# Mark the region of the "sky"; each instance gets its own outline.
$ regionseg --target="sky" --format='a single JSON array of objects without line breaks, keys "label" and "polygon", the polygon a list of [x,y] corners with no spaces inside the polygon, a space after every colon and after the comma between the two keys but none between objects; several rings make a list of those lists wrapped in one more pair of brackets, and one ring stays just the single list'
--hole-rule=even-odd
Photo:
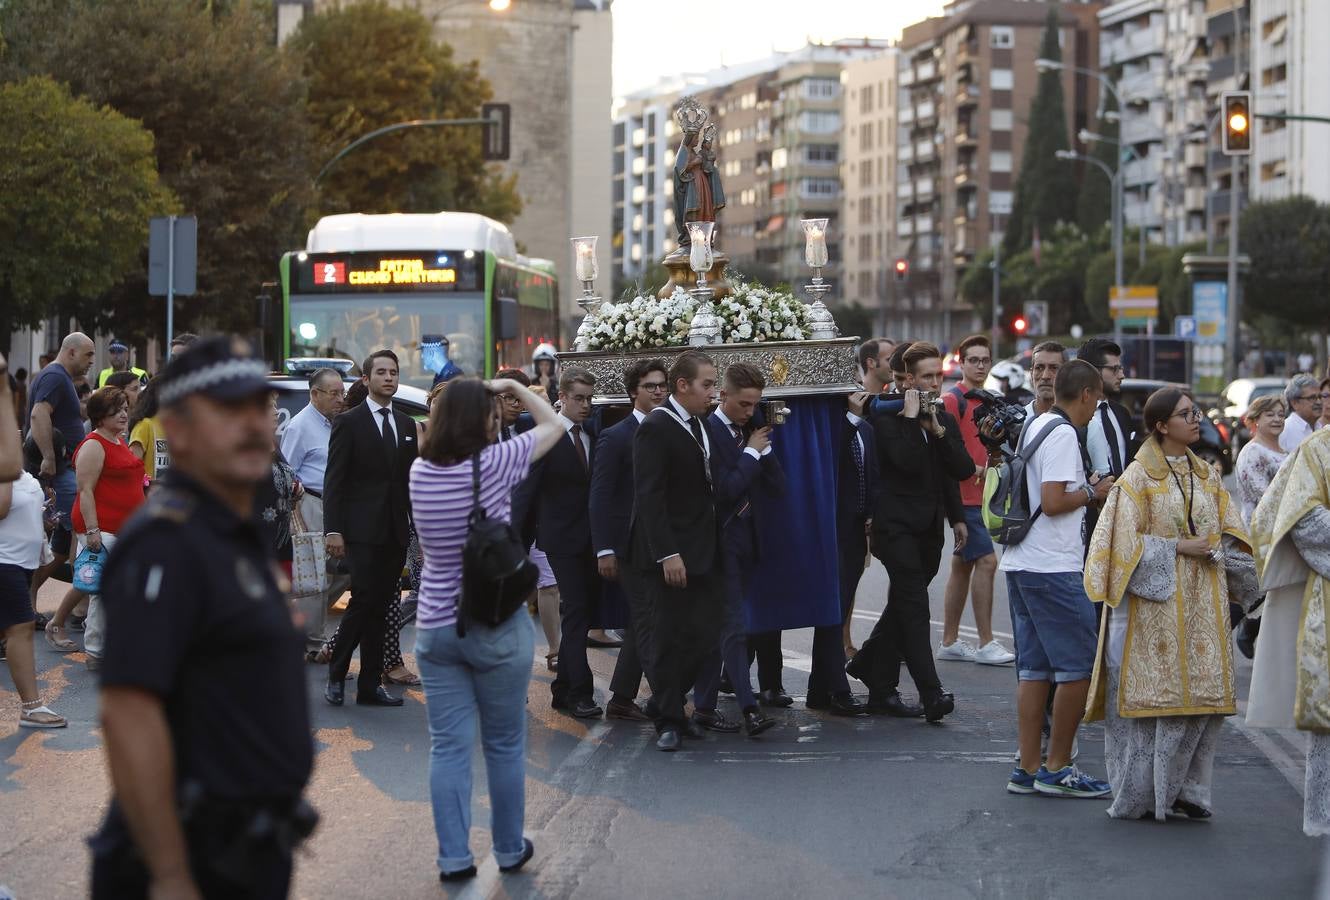
[{"label": "sky", "polygon": [[944,0],[614,0],[613,94],[618,97],[655,83],[659,78],[681,72],[699,72],[769,56],[772,51],[795,50],[811,40],[824,43],[841,38],[898,38],[904,27],[941,12]]}]

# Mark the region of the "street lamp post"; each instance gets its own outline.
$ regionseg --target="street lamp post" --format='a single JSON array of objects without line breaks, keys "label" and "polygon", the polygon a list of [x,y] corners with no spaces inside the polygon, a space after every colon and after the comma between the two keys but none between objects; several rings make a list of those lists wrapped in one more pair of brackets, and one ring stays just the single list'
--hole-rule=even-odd
[{"label": "street lamp post", "polygon": [[[1123,153],[1124,149],[1136,162],[1141,162],[1142,158],[1133,147],[1124,145],[1119,141],[1091,132],[1087,129],[1081,129],[1077,136],[1082,143],[1105,142],[1117,147],[1116,162],[1118,175],[1122,176]],[[1116,199],[1122,214],[1123,238],[1125,242],[1125,198],[1122,194],[1125,190],[1125,177],[1118,177],[1115,184]],[[1142,213],[1142,221],[1138,229],[1139,246],[1138,257],[1138,269],[1145,267],[1146,243],[1144,213]],[[1142,190],[1138,199],[1143,207],[1145,202],[1145,191]],[[1164,200],[1167,204],[1167,195]]]},{"label": "street lamp post", "polygon": [[[1125,227],[1125,218],[1122,200],[1122,172],[1120,164],[1116,173],[1099,159],[1069,150],[1055,151],[1056,158],[1066,161],[1083,161],[1094,165],[1109,178],[1111,187],[1111,211],[1110,218],[1115,268],[1115,286],[1120,297],[1124,288],[1123,242]],[[1115,330],[1115,337],[1120,343],[1121,335],[1121,327],[1114,316]]]}]

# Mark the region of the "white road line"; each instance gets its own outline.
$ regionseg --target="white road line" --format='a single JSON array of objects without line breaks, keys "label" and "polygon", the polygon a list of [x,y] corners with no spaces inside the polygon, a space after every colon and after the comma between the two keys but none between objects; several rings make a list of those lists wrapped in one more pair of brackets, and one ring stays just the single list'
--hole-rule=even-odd
[{"label": "white road line", "polygon": [[1264,755],[1301,798],[1304,794],[1305,773],[1303,763],[1288,753],[1262,729],[1250,728],[1245,723],[1247,701],[1238,700],[1238,714],[1227,720]]},{"label": "white road line", "polygon": [[[852,613],[855,619],[876,623],[880,617],[880,613],[871,613],[866,611],[856,610]],[[973,626],[961,625],[958,631],[967,637],[978,637],[978,632]],[[1010,633],[994,630],[993,636],[1014,640],[1014,636]],[[944,623],[938,620],[929,620],[932,625],[938,627],[943,627]]]}]

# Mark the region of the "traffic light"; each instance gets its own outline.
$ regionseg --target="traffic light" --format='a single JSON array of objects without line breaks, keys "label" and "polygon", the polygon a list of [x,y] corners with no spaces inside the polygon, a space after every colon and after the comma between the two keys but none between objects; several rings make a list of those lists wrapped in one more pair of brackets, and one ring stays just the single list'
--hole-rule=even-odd
[{"label": "traffic light", "polygon": [[1252,138],[1251,93],[1246,91],[1225,92],[1221,95],[1222,125],[1222,152],[1229,156],[1243,156],[1250,155],[1252,151]]},{"label": "traffic light", "polygon": [[909,272],[909,263],[907,259],[903,258],[899,258],[895,261],[894,268],[895,279],[898,283],[902,283],[907,280]]},{"label": "traffic light", "polygon": [[1023,316],[1017,316],[1012,323],[1012,327],[1017,336],[1024,336],[1027,330],[1028,324],[1026,318]]}]

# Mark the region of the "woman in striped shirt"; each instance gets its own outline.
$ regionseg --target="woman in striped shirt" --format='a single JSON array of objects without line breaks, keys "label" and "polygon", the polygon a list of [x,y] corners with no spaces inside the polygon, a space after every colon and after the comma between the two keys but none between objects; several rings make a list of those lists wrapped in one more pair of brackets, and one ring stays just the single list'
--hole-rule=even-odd
[{"label": "woman in striped shirt", "polygon": [[[523,836],[526,726],[525,701],[531,674],[535,632],[524,607],[496,628],[468,621],[464,638],[457,633],[463,549],[473,508],[471,457],[479,455],[481,505],[489,517],[509,520],[512,491],[526,475],[532,462],[545,454],[565,434],[552,407],[516,381],[458,378],[432,403],[426,439],[409,475],[412,512],[424,563],[418,602],[416,654],[425,693],[431,735],[430,788],[439,847],[438,864],[442,881],[470,878],[477,873],[468,845],[471,820],[471,765],[478,713],[489,781],[494,855],[501,871],[515,871],[532,857],[533,844]],[[498,394],[516,395],[531,412],[537,426],[512,440],[497,442],[501,418]]]}]

